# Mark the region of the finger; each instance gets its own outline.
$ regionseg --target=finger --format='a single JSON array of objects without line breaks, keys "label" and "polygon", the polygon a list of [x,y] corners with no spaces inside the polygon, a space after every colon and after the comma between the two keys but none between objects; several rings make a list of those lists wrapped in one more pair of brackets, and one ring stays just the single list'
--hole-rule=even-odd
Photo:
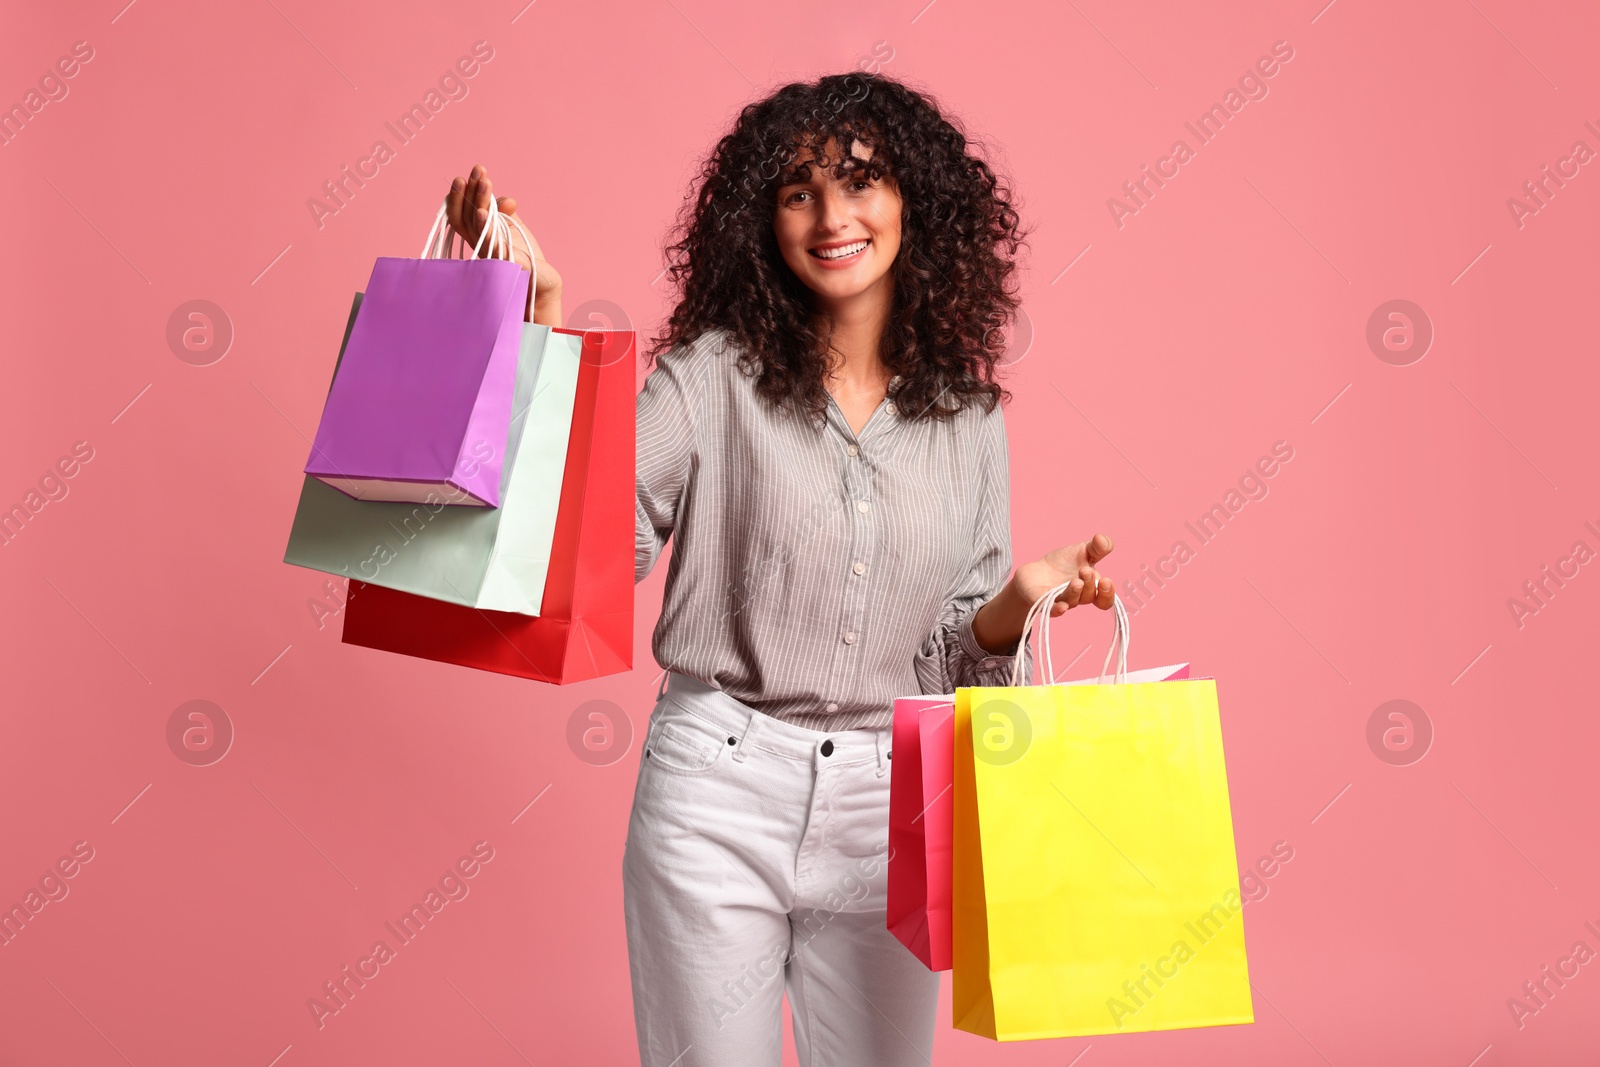
[{"label": "finger", "polygon": [[462,225],[462,207],[465,190],[465,179],[458,176],[453,179],[447,198],[447,219],[452,228],[460,233]]},{"label": "finger", "polygon": [[1089,563],[1096,563],[1110,553],[1114,546],[1110,538],[1106,535],[1097,532],[1087,543],[1087,559]]},{"label": "finger", "polygon": [[1115,593],[1114,583],[1110,579],[1101,578],[1100,591],[1095,601],[1097,607],[1104,609],[1110,609],[1113,605]]},{"label": "finger", "polygon": [[515,259],[520,235],[514,236],[514,232],[518,229],[509,217],[514,208],[514,200],[509,197],[496,197],[496,207],[501,218],[502,232],[502,238],[507,244],[507,254],[510,258]]},{"label": "finger", "polygon": [[1074,578],[1069,584],[1066,592],[1063,597],[1069,608],[1079,605],[1083,596],[1085,584],[1082,578]]},{"label": "finger", "polygon": [[492,185],[486,170],[480,166],[480,180],[475,204],[479,209],[479,213],[483,218],[487,218],[490,197],[492,196]]},{"label": "finger", "polygon": [[478,202],[483,171],[482,164],[474,164],[466,180],[463,201],[463,221],[467,226],[462,236],[470,236],[476,229],[476,207]]},{"label": "finger", "polygon": [[1092,567],[1086,565],[1080,568],[1079,577],[1083,583],[1083,589],[1077,602],[1079,606],[1095,600],[1097,596],[1097,585],[1099,578],[1098,572]]},{"label": "finger", "polygon": [[461,238],[469,248],[481,232],[476,205],[480,193],[482,169],[480,165],[474,164],[464,185],[461,214]]},{"label": "finger", "polygon": [[488,180],[486,170],[483,165],[479,164],[474,166],[474,179],[468,189],[466,213],[470,220],[469,237],[474,246],[484,232],[487,220],[487,205],[486,201]]},{"label": "finger", "polygon": [[485,168],[480,165],[480,178],[474,203],[475,209],[474,214],[476,235],[473,239],[473,246],[482,257],[490,257],[495,235],[488,232],[490,214],[489,210],[492,187]]}]

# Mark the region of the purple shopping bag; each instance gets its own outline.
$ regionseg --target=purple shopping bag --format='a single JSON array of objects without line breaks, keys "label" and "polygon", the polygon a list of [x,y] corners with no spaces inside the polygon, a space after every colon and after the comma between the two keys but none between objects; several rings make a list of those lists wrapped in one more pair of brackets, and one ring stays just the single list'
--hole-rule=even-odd
[{"label": "purple shopping bag", "polygon": [[[322,416],[305,472],[357,499],[498,506],[530,274],[510,259],[425,258],[455,242],[441,208],[421,259],[377,258]],[[483,236],[494,235],[489,251],[504,240],[505,224],[491,198],[491,215]]]}]

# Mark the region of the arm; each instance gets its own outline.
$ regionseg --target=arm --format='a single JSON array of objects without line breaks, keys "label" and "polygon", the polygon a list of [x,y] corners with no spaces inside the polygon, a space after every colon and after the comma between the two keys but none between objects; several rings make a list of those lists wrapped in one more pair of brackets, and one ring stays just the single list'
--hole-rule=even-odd
[{"label": "arm", "polygon": [[[1003,618],[1010,618],[1005,605],[1017,596],[1007,579],[1011,571],[1008,447],[1001,410],[998,405],[973,428],[981,440],[975,469],[978,515],[971,558],[964,574],[948,597],[934,630],[928,635],[913,662],[924,693],[949,693],[962,686],[1010,686],[1022,621],[1031,602],[1023,602],[1008,643],[1004,630],[991,625],[997,613],[980,610],[999,600]],[[1025,685],[1032,680],[1032,646],[1023,648]],[[981,613],[983,626],[975,630]]]},{"label": "arm", "polygon": [[[679,506],[697,454],[697,406],[705,391],[686,377],[693,377],[704,364],[696,345],[680,346],[660,356],[636,402],[637,434],[636,489],[636,584],[651,572],[677,522]],[[562,279],[544,258],[538,243],[515,218],[515,200],[506,196],[494,199],[497,212],[507,218],[508,257],[537,274],[525,311],[524,320],[552,327],[561,327]],[[455,178],[447,198],[447,217],[462,239],[475,244],[487,222],[492,187],[484,167],[475,164],[467,179]]]},{"label": "arm", "polygon": [[637,398],[636,523],[636,584],[649,575],[678,522],[679,508],[697,458],[699,405],[706,392],[697,379],[705,363],[696,345],[680,346],[660,355]]},{"label": "arm", "polygon": [[[1086,603],[1108,610],[1113,604],[1114,582],[1100,574],[1095,565],[1113,549],[1111,538],[1098,533],[1088,541],[1066,545],[1011,572],[1008,444],[998,407],[987,416],[979,465],[979,520],[971,566],[917,660],[924,692],[951,692],[959,686],[1009,686],[1023,626],[1032,603],[1058,585],[1069,583],[1049,607],[1052,618]],[[1049,684],[1053,679],[1035,678],[1032,642],[1022,647],[1024,684]]]},{"label": "arm", "polygon": [[554,327],[561,327],[561,291],[558,284],[553,292],[547,293],[541,290],[537,295],[530,294],[529,306],[524,320],[532,323]]},{"label": "arm", "polygon": [[[538,243],[515,216],[516,200],[510,197],[495,197],[497,211],[507,220],[504,235],[508,245],[501,254],[536,274],[535,286],[531,287],[524,315],[524,321],[560,328],[562,280],[559,274],[545,259]],[[487,220],[492,184],[483,165],[474,165],[466,179],[455,177],[446,198],[448,222],[469,248],[475,247]]]},{"label": "arm", "polygon": [[1004,588],[978,611],[974,619],[973,632],[979,646],[989,649],[1014,650],[1032,603],[1057,586],[1068,582],[1067,588],[1052,601],[1049,609],[1052,619],[1075,606],[1091,602],[1103,609],[1111,608],[1115,591],[1114,582],[1100,574],[1094,565],[1112,550],[1112,541],[1105,534],[1097,534],[1088,541],[1069,545],[1054,550],[1043,558],[1018,568]]}]

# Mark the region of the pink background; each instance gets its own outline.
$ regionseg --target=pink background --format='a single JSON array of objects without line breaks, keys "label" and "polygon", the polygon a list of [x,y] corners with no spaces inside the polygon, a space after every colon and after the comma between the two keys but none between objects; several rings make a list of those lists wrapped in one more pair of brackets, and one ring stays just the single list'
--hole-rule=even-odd
[{"label": "pink background", "polygon": [[[946,980],[937,1064],[1579,1064],[1595,1054],[1600,963],[1589,963],[1519,1028],[1506,1002],[1600,925],[1592,776],[1600,736],[1589,668],[1600,607],[1600,566],[1586,564],[1520,625],[1507,602],[1581,542],[1600,550],[1600,481],[1593,462],[1595,232],[1600,181],[1591,162],[1520,228],[1506,201],[1600,125],[1594,15],[1549,0],[1390,5],[1351,0],[1215,5],[829,2],[783,7],[705,0],[605,4],[215,3],[27,5],[0,39],[0,104],[18,101],[80,39],[95,53],[0,154],[8,217],[0,508],[20,502],[79,440],[94,453],[0,553],[5,648],[0,903],[18,902],[80,840],[94,855],[0,954],[0,1063],[19,1064],[630,1063],[635,1052],[620,904],[620,858],[638,751],[594,767],[568,749],[567,718],[583,701],[612,700],[641,729],[659,676],[648,650],[666,564],[639,588],[635,672],[564,689],[341,645],[336,617],[316,625],[324,577],[280,562],[304,464],[351,299],[379,255],[415,256],[450,178],[483,160],[568,280],[567,307],[608,300],[645,332],[664,317],[660,245],[698,159],[742,104],[782,82],[870,62],[931,89],[1014,177],[1033,236],[1024,296],[1034,335],[1008,380],[1017,561],[1104,530],[1118,541],[1106,572],[1129,579],[1186,539],[1194,556],[1134,615],[1134,667],[1187,660],[1220,683],[1240,867],[1286,842],[1295,853],[1245,912],[1257,1021],[1249,1026],[998,1046],[949,1028]],[[479,840],[495,850],[469,888],[320,1030],[305,1003]],[[467,88],[319,229],[306,203],[386,132],[478,40],[494,48]],[[1278,40],[1294,53],[1228,126],[1119,229],[1106,201],[1157,159]],[[220,705],[237,734],[221,762],[193,767],[168,748],[167,721],[190,699]],[[1436,334],[1421,361],[1391,366],[1366,344],[1368,316],[1394,298],[1420,305]],[[1367,744],[1368,718],[1391,698],[1418,704],[1435,733],[1425,759],[1391,766]],[[222,307],[236,334],[222,359],[197,367],[168,348],[168,317],[196,298]],[[1203,547],[1186,528],[1280,440],[1294,457]],[[1057,622],[1057,662],[1100,657],[1110,620],[1087,610]]]}]

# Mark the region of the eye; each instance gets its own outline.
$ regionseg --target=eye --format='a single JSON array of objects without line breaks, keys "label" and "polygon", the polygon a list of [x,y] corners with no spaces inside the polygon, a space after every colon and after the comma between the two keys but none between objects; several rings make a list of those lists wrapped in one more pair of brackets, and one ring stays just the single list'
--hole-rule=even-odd
[{"label": "eye", "polygon": [[784,204],[793,204],[797,202],[799,197],[810,196],[809,192],[805,190],[799,190],[787,195],[784,199]]}]

